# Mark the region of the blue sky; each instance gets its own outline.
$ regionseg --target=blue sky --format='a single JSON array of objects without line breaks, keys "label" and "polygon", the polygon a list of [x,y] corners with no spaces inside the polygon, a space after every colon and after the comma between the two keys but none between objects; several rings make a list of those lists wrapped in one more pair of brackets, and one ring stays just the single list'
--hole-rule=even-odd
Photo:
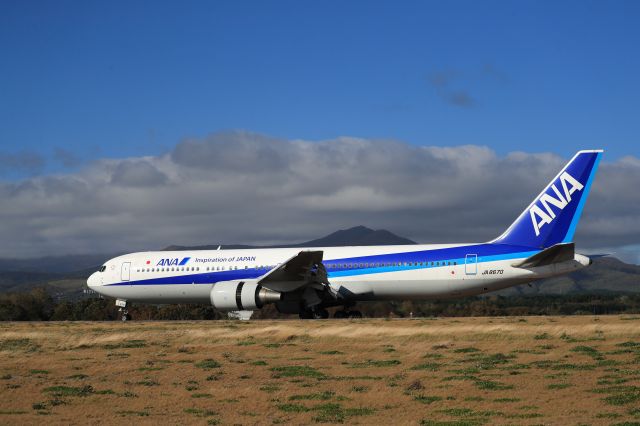
[{"label": "blue sky", "polygon": [[567,158],[579,148],[605,148],[607,161],[627,155],[640,156],[640,54],[640,1],[569,1],[557,2],[469,1],[433,2],[255,1],[198,2],[90,1],[0,2],[0,147],[0,178],[9,179],[74,168],[97,158],[155,155],[170,151],[181,139],[237,128],[285,139],[325,140],[341,136],[394,139],[417,145],[455,146],[463,144],[486,145],[502,154],[512,151],[552,152]]}]

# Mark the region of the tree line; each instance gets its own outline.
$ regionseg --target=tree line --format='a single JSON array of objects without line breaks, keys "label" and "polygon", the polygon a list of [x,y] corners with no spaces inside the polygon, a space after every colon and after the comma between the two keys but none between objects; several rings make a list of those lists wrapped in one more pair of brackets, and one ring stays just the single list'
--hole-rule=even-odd
[{"label": "tree line", "polygon": [[[572,315],[640,314],[640,294],[568,294],[563,295],[491,296],[448,300],[426,301],[392,301],[359,303],[358,308],[365,317],[448,317],[473,316]],[[43,288],[37,288],[29,292],[19,293],[9,293],[0,295],[0,321],[92,321],[119,320],[119,313],[112,298],[87,298],[74,301],[56,300]],[[214,309],[209,305],[154,305],[134,304],[129,310],[134,320],[209,320],[226,319],[227,315]],[[279,314],[273,305],[269,305],[256,312],[252,318],[259,319],[294,318],[294,316]]]}]

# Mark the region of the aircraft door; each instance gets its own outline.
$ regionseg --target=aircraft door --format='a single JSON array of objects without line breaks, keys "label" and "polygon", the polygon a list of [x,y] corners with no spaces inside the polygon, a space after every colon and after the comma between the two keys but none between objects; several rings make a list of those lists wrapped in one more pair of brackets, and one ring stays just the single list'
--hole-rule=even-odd
[{"label": "aircraft door", "polygon": [[121,280],[124,281],[129,281],[130,279],[130,268],[131,262],[124,262],[122,263],[121,276]]},{"label": "aircraft door", "polygon": [[465,274],[468,275],[476,275],[477,273],[477,254],[467,254],[465,258]]}]

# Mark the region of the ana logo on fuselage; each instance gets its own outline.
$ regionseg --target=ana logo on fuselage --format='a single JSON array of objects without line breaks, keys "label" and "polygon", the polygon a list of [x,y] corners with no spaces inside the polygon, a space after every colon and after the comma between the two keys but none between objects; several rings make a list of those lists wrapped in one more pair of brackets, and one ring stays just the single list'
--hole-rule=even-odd
[{"label": "ana logo on fuselage", "polygon": [[540,228],[546,224],[550,224],[555,219],[556,214],[550,206],[554,206],[561,211],[570,203],[572,199],[571,195],[576,191],[581,191],[585,187],[566,171],[560,175],[559,182],[562,186],[563,194],[559,191],[555,182],[551,187],[557,198],[545,192],[533,205],[529,210],[532,223],[536,236],[540,236]]},{"label": "ana logo on fuselage", "polygon": [[186,264],[190,259],[190,257],[186,257],[181,260],[178,258],[172,258],[162,259],[158,262],[156,266],[181,266]]}]

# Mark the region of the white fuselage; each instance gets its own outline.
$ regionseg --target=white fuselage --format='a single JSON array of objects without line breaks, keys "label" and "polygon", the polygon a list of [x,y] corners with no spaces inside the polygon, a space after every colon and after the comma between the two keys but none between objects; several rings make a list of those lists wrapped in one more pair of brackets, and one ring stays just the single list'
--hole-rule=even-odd
[{"label": "white fuselage", "polygon": [[311,248],[291,248],[157,252],[144,252],[128,254],[109,260],[100,271],[93,274],[88,281],[90,287],[101,294],[123,300],[152,303],[210,303],[210,293],[215,283],[230,280],[257,279],[302,250],[323,251],[323,259],[330,285],[347,298],[353,300],[446,298],[480,294],[577,270],[589,264],[589,258],[578,254],[571,260],[535,268],[519,268],[512,265],[539,252],[526,248],[483,243],[485,244],[374,246]]}]

